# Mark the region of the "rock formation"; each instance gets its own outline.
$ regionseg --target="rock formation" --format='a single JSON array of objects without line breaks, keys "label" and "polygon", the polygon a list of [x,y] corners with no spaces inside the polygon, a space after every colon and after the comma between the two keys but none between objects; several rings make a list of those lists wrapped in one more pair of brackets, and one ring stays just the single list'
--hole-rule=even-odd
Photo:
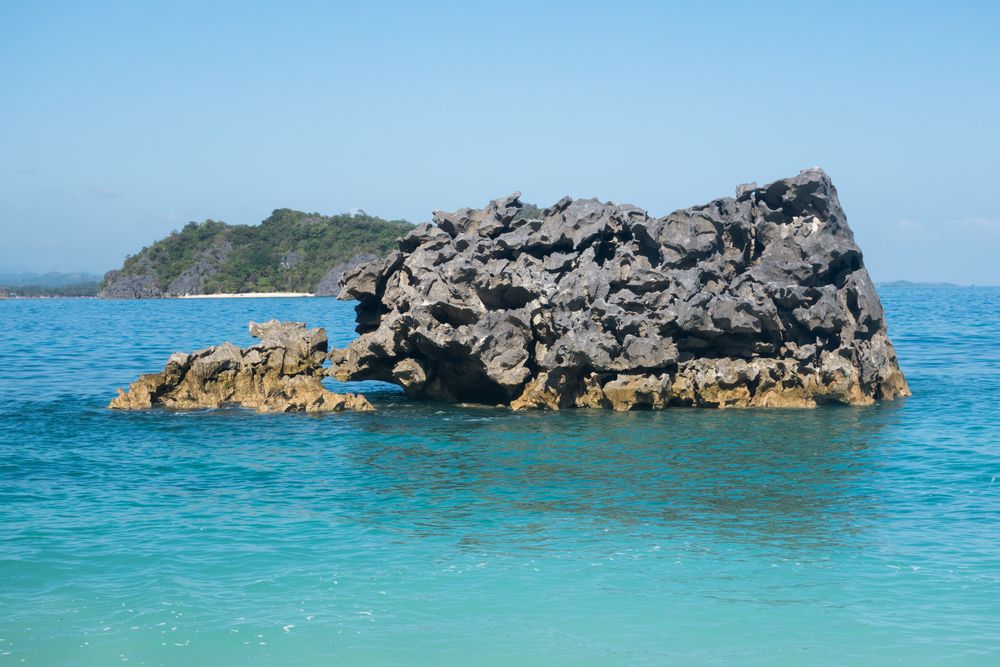
[{"label": "rock formation", "polygon": [[376,379],[400,384],[411,397],[510,405],[514,408],[608,407],[622,411],[638,406],[812,406],[820,402],[859,404],[910,395],[886,331],[882,308],[830,180],[822,170],[812,169],[765,186],[741,185],[734,196],[655,218],[634,206],[564,198],[535,217],[523,213],[519,193],[491,202],[485,209],[434,213],[434,223],[414,228],[387,258],[362,265],[344,277],[341,299],[357,299],[358,338],[347,348],[330,354],[340,380]]},{"label": "rock formation", "polygon": [[149,259],[144,257],[138,260],[135,272],[129,273],[117,269],[107,272],[99,295],[101,298],[116,299],[131,299],[158,298],[164,295],[163,291],[157,283],[156,277],[152,271]]},{"label": "rock formation", "polygon": [[372,253],[361,253],[346,261],[338,263],[326,272],[315,287],[314,292],[315,296],[337,296],[340,291],[340,283],[344,275],[356,269],[362,264],[377,260],[381,257]]},{"label": "rock formation", "polygon": [[304,323],[271,321],[263,324],[250,323],[250,333],[262,342],[243,349],[228,343],[187,354],[172,354],[162,372],[142,376],[132,384],[127,392],[121,390],[108,406],[113,409],[147,409],[155,406],[182,409],[240,406],[264,412],[307,412],[374,409],[363,396],[352,394],[336,394],[325,389],[320,382],[327,372],[323,366],[327,353],[327,336],[322,328],[307,329]]}]

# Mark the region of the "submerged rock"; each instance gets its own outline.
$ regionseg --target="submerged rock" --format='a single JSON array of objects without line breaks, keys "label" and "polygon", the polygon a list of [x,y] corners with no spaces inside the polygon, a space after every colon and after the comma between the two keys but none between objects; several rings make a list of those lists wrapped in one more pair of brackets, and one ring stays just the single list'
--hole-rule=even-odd
[{"label": "submerged rock", "polygon": [[161,373],[143,375],[132,384],[127,392],[120,389],[118,395],[108,406],[113,409],[146,409],[157,405],[169,408],[186,409],[240,406],[264,412],[307,412],[374,409],[362,395],[333,393],[322,387],[321,380],[326,374],[327,336],[322,328],[307,329],[305,323],[272,321],[261,324],[250,322],[250,334],[261,342],[244,349],[228,343],[190,353],[173,353]]},{"label": "submerged rock", "polygon": [[882,308],[829,177],[820,169],[812,169],[765,186],[741,185],[734,196],[655,218],[634,206],[564,198],[534,218],[523,213],[519,193],[491,202],[485,209],[434,213],[434,223],[415,227],[388,257],[364,264],[344,277],[340,299],[357,299],[358,340],[330,355],[339,380],[383,380],[401,385],[409,395],[457,402],[506,404],[514,408],[610,407],[616,410],[674,405],[729,407],[813,406],[819,402],[864,403],[910,395],[886,331]]}]

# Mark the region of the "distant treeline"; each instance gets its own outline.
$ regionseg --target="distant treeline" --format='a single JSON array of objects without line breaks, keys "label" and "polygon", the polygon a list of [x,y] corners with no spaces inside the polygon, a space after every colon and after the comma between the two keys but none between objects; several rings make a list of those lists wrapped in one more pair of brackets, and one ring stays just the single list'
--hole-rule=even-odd
[{"label": "distant treeline", "polygon": [[49,287],[62,287],[79,285],[92,282],[101,282],[102,276],[84,272],[53,272],[44,273],[32,272],[0,272],[0,285],[6,288],[17,287],[36,287],[40,286]]},{"label": "distant treeline", "polygon": [[100,289],[100,282],[85,282],[76,284],[61,286],[27,285],[19,286],[0,286],[0,296],[11,298],[24,297],[96,297]]}]

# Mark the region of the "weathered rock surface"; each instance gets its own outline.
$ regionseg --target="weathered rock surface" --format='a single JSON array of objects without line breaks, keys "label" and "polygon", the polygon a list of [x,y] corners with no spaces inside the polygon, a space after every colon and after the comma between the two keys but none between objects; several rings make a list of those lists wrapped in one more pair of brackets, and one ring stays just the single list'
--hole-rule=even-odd
[{"label": "weathered rock surface", "polygon": [[205,281],[216,273],[232,252],[233,244],[226,240],[221,241],[195,254],[186,268],[174,278],[164,288],[158,280],[156,273],[148,256],[141,256],[137,267],[131,272],[113,270],[106,273],[99,297],[110,299],[142,299],[178,296],[205,293]]},{"label": "weathered rock surface", "polygon": [[610,407],[616,410],[674,405],[730,407],[763,406],[812,406],[820,402],[859,404],[910,395],[886,331],[882,308],[830,179],[821,169],[811,169],[765,186],[741,185],[734,196],[655,218],[634,206],[564,198],[534,218],[524,215],[518,193],[493,201],[485,209],[435,213],[434,222],[414,228],[388,257],[362,265],[344,277],[341,299],[357,299],[358,340],[330,354],[338,379],[373,379],[399,383],[410,396],[454,401],[508,404],[514,408]]},{"label": "weathered rock surface", "polygon": [[322,328],[309,329],[302,323],[271,321],[261,324],[250,322],[250,333],[261,342],[244,349],[228,343],[190,353],[176,353],[171,356],[162,372],[140,376],[126,392],[121,390],[108,406],[113,409],[146,409],[156,406],[179,409],[210,408],[229,406],[252,408],[262,412],[308,412],[374,409],[363,396],[352,394],[336,394],[325,389],[320,382],[327,372],[323,365],[327,355],[327,336]]},{"label": "weathered rock surface", "polygon": [[361,253],[344,262],[338,263],[326,272],[320,280],[314,291],[315,296],[337,296],[340,291],[340,284],[344,275],[356,269],[361,265],[379,259],[378,255],[371,253]]},{"label": "weathered rock surface", "polygon": [[158,286],[156,278],[150,269],[148,259],[142,258],[139,272],[130,274],[116,269],[106,273],[103,286],[99,294],[100,298],[119,299],[160,298],[163,294],[163,290]]},{"label": "weathered rock surface", "polygon": [[[203,294],[206,279],[218,272],[222,264],[231,254],[233,247],[231,242],[223,241],[212,246],[199,253],[192,264],[171,281],[163,296],[172,295]],[[109,289],[112,283],[108,284]]]}]

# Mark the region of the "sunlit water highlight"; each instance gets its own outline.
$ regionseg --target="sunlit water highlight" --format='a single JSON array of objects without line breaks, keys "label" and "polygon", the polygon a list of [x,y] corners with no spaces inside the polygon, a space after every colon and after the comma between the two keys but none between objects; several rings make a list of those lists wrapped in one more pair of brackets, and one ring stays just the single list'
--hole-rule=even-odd
[{"label": "sunlit water highlight", "polygon": [[882,290],[891,332],[915,397],[870,408],[826,407],[810,410],[516,413],[407,402],[390,386],[368,385],[377,413],[321,416],[261,415],[239,411],[113,413],[104,408],[117,386],[161,367],[169,353],[229,340],[247,345],[246,321],[275,317],[325,325],[338,346],[352,339],[352,305],[325,299],[110,302],[87,300],[0,301],[0,663],[46,665],[211,665],[798,664],[996,664],[1000,653],[1000,438],[995,401],[1000,393],[1000,289],[887,287]]}]

